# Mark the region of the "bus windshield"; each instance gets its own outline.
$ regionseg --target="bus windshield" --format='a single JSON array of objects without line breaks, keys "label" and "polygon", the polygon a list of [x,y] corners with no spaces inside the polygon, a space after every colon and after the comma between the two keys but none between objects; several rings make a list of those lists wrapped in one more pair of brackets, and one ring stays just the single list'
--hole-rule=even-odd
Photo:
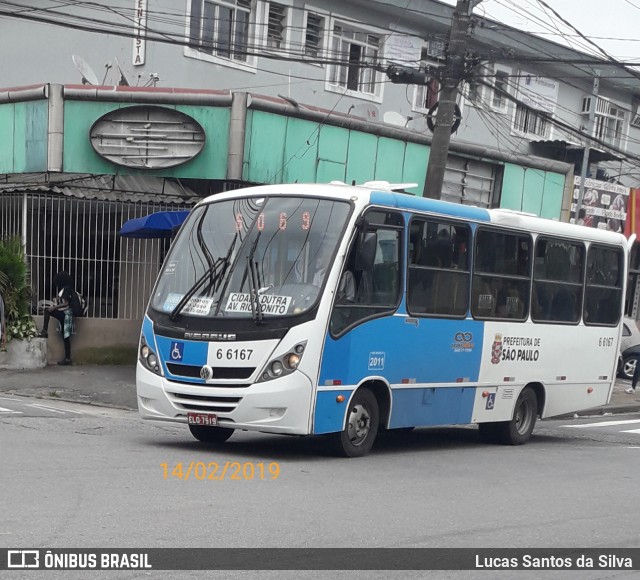
[{"label": "bus windshield", "polygon": [[288,316],[304,313],[314,306],[336,251],[338,243],[350,211],[350,205],[345,202],[323,199],[278,196],[245,198],[209,203],[196,208],[185,223],[171,250],[158,281],[150,306],[173,317],[186,316],[210,318],[225,317],[252,317],[257,322],[269,317]]}]

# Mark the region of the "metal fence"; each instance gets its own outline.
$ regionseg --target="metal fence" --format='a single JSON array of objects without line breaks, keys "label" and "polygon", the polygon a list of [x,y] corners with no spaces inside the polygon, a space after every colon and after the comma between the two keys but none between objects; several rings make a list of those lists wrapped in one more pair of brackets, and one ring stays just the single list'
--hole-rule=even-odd
[{"label": "metal fence", "polygon": [[117,234],[125,221],[159,211],[190,209],[182,203],[134,203],[122,201],[87,199],[40,193],[0,193],[0,237],[15,235],[22,237],[31,274],[33,314],[40,313],[54,294],[52,280],[57,272],[64,270],[70,273],[78,290],[88,299],[88,317],[99,318],[142,319],[156,277],[169,245],[169,239],[138,239],[122,238]]}]

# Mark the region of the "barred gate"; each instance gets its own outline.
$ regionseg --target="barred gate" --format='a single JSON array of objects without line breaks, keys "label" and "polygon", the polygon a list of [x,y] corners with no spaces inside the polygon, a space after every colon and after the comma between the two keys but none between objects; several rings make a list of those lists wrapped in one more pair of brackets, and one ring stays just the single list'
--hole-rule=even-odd
[{"label": "barred gate", "polygon": [[40,193],[2,193],[0,197],[0,237],[19,235],[23,240],[31,273],[32,299],[32,312],[39,315],[53,295],[52,279],[58,271],[64,270],[70,273],[76,284],[76,289],[87,297],[90,318],[142,319],[143,315],[158,272],[170,243],[167,239],[138,239],[122,238],[117,234],[125,221],[159,211],[191,209],[183,203],[168,203],[152,202],[146,203],[88,199]]}]

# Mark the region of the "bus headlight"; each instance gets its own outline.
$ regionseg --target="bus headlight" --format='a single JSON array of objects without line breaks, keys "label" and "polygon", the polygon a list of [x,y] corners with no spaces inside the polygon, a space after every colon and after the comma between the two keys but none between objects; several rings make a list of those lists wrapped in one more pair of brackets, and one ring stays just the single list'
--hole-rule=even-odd
[{"label": "bus headlight", "polygon": [[300,357],[297,353],[292,353],[286,356],[284,362],[287,368],[294,370],[298,367],[300,361]]},{"label": "bus headlight", "polygon": [[266,366],[258,382],[263,382],[288,375],[293,372],[298,368],[306,346],[306,341],[295,345],[290,351],[281,356],[271,360]]},{"label": "bus headlight", "polygon": [[158,361],[156,354],[153,351],[147,344],[145,339],[142,334],[140,339],[139,356],[139,360],[147,369],[156,374],[161,375],[160,367]]},{"label": "bus headlight", "polygon": [[276,377],[281,376],[284,370],[283,364],[280,360],[276,360],[271,363],[270,368],[271,374]]}]

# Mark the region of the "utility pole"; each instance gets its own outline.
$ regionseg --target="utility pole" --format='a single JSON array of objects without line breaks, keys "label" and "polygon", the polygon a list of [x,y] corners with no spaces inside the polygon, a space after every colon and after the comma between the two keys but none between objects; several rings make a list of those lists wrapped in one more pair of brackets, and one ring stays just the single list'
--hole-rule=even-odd
[{"label": "utility pole", "polygon": [[593,136],[595,115],[597,104],[599,88],[599,79],[600,71],[596,70],[593,84],[592,101],[589,112],[587,132],[588,136],[585,141],[585,145],[581,169],[581,177],[579,187],[578,197],[576,203],[574,223],[578,224],[584,193],[584,185],[588,168],[591,142],[590,137]]},{"label": "utility pole", "polygon": [[453,16],[449,37],[441,89],[438,104],[423,195],[423,196],[440,200],[451,136],[458,86],[463,77],[465,70],[466,50],[472,11],[481,0],[458,0]]}]

